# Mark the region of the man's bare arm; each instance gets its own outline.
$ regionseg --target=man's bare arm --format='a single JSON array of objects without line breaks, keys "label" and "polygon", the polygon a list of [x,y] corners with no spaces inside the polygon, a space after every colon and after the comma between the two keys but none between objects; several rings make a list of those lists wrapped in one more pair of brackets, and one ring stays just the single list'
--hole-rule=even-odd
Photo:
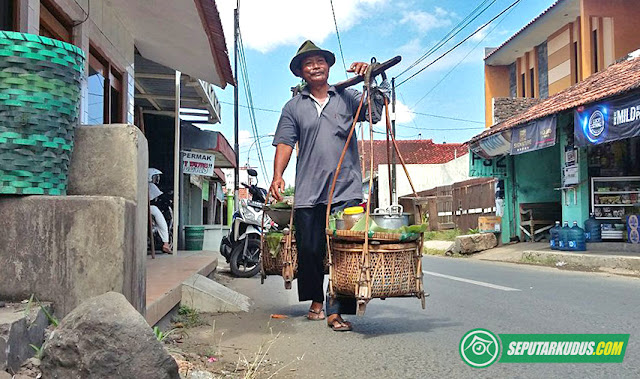
[{"label": "man's bare arm", "polygon": [[282,177],[285,170],[288,165],[293,149],[291,146],[284,144],[278,144],[276,147],[276,151],[274,161],[274,176],[270,188],[269,192],[273,195],[276,200],[281,201],[282,199],[282,193],[285,189],[285,183],[283,177]]}]

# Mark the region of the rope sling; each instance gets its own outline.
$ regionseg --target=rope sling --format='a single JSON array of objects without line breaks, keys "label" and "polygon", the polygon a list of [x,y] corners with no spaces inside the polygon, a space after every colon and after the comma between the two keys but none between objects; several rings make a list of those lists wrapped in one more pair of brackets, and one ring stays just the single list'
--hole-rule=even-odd
[{"label": "rope sling", "polygon": [[[364,314],[366,305],[372,298],[372,282],[370,240],[373,236],[370,232],[370,207],[373,184],[374,156],[373,140],[372,89],[373,78],[372,73],[380,67],[374,58],[365,73],[363,92],[353,122],[331,183],[326,214],[326,240],[329,268],[329,295],[332,302],[336,295],[334,284],[334,264],[332,250],[332,232],[329,228],[332,202],[336,184],[345,156],[354,133],[357,122],[366,97],[368,106],[369,138],[369,150],[370,164],[368,194],[366,206],[364,240],[360,257],[360,268],[359,277],[355,286],[355,295],[358,305],[358,315]],[[391,148],[390,140],[405,172],[414,196],[418,196],[395,138],[392,132],[387,99],[384,95],[384,101],[386,128],[386,150],[388,161],[388,168],[390,172],[390,160]],[[425,296],[422,286],[422,263],[418,254],[422,251],[423,238],[421,232],[415,259],[416,270],[415,275],[416,282],[415,295],[420,298],[424,310]],[[362,167],[364,168],[364,161]]]}]

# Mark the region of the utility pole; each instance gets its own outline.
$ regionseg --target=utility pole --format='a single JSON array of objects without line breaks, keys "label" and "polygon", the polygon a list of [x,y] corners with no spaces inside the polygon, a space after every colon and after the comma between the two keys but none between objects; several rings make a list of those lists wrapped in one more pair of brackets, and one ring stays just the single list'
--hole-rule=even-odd
[{"label": "utility pole", "polygon": [[[396,160],[395,151],[396,150],[392,149],[391,154],[391,184],[392,192],[390,195],[390,204],[397,204],[397,197],[396,174]],[[396,131],[395,127],[396,119],[396,98],[395,81],[395,77],[391,79],[392,87],[392,124],[392,134],[395,141]]]},{"label": "utility pole", "polygon": [[179,231],[179,226],[182,226],[182,218],[180,217],[181,207],[180,200],[182,177],[181,173],[182,169],[181,153],[180,112],[181,82],[181,71],[175,71],[175,91],[174,140],[174,174],[173,215],[173,230],[172,228],[173,242],[172,250],[175,255],[178,250],[178,244],[180,240]]},{"label": "utility pole", "polygon": [[240,155],[239,146],[239,127],[238,92],[238,48],[239,26],[239,10],[237,6],[234,10],[234,77],[235,84],[234,89],[234,134],[236,162],[234,172],[234,206],[235,210],[239,210],[239,164],[240,160],[239,155]]}]

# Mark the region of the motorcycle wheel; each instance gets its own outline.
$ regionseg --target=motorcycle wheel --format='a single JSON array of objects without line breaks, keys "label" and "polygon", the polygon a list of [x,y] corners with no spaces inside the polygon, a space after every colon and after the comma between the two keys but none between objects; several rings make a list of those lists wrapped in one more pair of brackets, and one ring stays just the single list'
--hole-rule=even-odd
[{"label": "motorcycle wheel", "polygon": [[260,270],[259,258],[260,256],[260,243],[258,239],[250,238],[247,242],[247,250],[246,257],[243,257],[243,253],[245,241],[239,241],[233,249],[231,254],[230,267],[232,274],[238,277],[247,278],[255,276]]}]

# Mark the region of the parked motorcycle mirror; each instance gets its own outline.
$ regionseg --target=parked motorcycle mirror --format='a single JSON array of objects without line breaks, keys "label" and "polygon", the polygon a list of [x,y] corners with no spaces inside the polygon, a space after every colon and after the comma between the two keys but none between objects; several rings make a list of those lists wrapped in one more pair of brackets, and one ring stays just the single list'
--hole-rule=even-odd
[{"label": "parked motorcycle mirror", "polygon": [[248,169],[247,171],[248,175],[253,177],[257,177],[258,175],[257,171],[254,169]]}]

